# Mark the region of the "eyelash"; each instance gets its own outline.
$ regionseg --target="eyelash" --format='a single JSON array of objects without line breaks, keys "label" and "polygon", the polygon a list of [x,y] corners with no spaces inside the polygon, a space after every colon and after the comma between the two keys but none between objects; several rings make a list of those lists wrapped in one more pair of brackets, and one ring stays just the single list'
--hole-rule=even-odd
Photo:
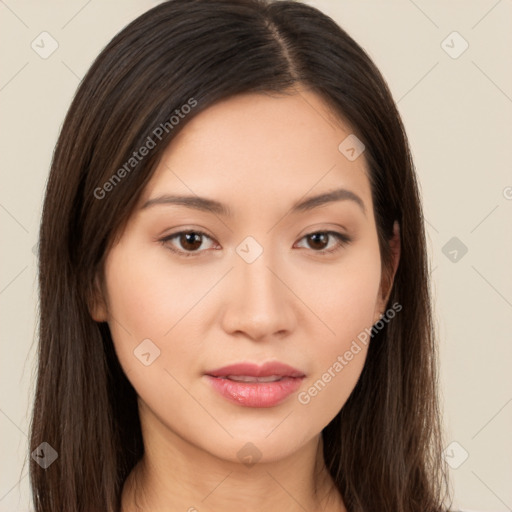
[{"label": "eyelash", "polygon": [[[172,252],[184,257],[193,257],[199,255],[205,251],[185,251],[174,248],[168,245],[167,242],[184,234],[197,234],[213,240],[209,235],[202,231],[198,230],[185,230],[171,234],[159,240],[160,243],[166,248]],[[337,252],[349,244],[352,240],[349,236],[335,231],[328,231],[314,231],[303,236],[300,240],[302,240],[313,235],[321,234],[330,235],[337,239],[338,241],[337,245],[333,248],[329,249],[325,249],[317,251],[313,250],[314,254],[319,254],[323,256]]]}]

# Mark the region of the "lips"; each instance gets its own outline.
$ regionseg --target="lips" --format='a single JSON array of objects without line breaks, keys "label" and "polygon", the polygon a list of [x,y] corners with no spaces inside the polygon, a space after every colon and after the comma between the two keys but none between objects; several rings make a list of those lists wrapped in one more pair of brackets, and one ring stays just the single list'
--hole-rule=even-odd
[{"label": "lips", "polygon": [[279,377],[303,377],[306,375],[299,370],[283,363],[277,362],[270,362],[262,365],[262,366],[252,363],[239,363],[223,367],[212,371],[209,371],[205,374],[215,377]]},{"label": "lips", "polygon": [[242,363],[226,366],[206,373],[205,377],[216,391],[230,401],[242,406],[251,407],[272,407],[284,401],[288,396],[299,388],[305,375],[302,371],[285,364],[277,362],[271,362],[260,366],[253,363]]},{"label": "lips", "polygon": [[283,376],[275,375],[263,377],[259,377],[235,375],[229,375],[219,378],[225,378],[237,382],[255,383],[258,382],[275,382],[283,379]]}]

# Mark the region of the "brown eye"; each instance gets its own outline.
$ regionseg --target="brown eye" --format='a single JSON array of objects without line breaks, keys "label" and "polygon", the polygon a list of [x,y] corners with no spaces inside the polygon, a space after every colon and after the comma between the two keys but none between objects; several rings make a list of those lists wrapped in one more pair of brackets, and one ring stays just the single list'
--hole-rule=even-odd
[{"label": "brown eye", "polygon": [[169,235],[159,241],[164,245],[164,246],[173,252],[186,257],[199,255],[205,251],[199,250],[203,244],[205,239],[212,240],[205,232],[193,230],[179,232]]},{"label": "brown eye", "polygon": [[178,239],[180,244],[185,250],[189,250],[194,251],[198,249],[202,243],[201,235],[195,232],[191,232],[185,233],[180,234]]},{"label": "brown eye", "polygon": [[[306,240],[308,248],[312,249],[315,253],[324,254],[333,253],[339,250],[351,242],[351,238],[344,234],[333,231],[319,231],[321,232],[316,232],[305,235],[302,240]],[[329,246],[329,241],[333,238],[338,242],[330,248],[326,248]]]},{"label": "brown eye", "polygon": [[[172,252],[184,257],[199,256],[203,254],[205,250],[201,248],[206,239],[212,241],[214,240],[203,231],[190,230],[175,233],[167,236],[159,241]],[[314,252],[321,255],[336,252],[351,242],[351,238],[344,234],[333,231],[320,231],[306,235],[300,240],[307,240],[307,245],[306,249],[310,249]],[[332,247],[328,248],[332,239],[338,241]]]},{"label": "brown eye", "polygon": [[310,246],[315,249],[322,250],[328,245],[329,237],[330,236],[326,233],[314,233],[312,234],[307,236]]}]

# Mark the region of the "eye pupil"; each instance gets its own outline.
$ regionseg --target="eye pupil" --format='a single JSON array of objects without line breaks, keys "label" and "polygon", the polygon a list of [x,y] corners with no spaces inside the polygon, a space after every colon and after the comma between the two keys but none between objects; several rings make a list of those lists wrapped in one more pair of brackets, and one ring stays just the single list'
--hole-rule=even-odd
[{"label": "eye pupil", "polygon": [[309,235],[309,237],[310,241],[314,240],[313,244],[313,248],[315,248],[315,243],[319,241],[320,237],[322,240],[320,242],[321,247],[316,247],[316,248],[321,250],[321,249],[325,248],[328,237],[326,233],[315,233],[311,235]]}]

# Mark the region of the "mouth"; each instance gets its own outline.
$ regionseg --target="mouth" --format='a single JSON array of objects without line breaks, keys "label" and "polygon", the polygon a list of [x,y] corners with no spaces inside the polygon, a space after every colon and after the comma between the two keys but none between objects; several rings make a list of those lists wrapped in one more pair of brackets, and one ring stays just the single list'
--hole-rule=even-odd
[{"label": "mouth", "polygon": [[208,372],[204,376],[215,391],[228,400],[240,406],[261,408],[274,407],[282,402],[301,386],[305,374],[299,370],[283,363],[273,362],[261,366],[251,363],[241,363],[227,366]]},{"label": "mouth", "polygon": [[285,376],[275,375],[263,377],[258,377],[243,375],[229,375],[224,377],[217,377],[220,378],[226,379],[238,382],[252,383],[271,382],[275,382],[280,381],[286,378]]}]

